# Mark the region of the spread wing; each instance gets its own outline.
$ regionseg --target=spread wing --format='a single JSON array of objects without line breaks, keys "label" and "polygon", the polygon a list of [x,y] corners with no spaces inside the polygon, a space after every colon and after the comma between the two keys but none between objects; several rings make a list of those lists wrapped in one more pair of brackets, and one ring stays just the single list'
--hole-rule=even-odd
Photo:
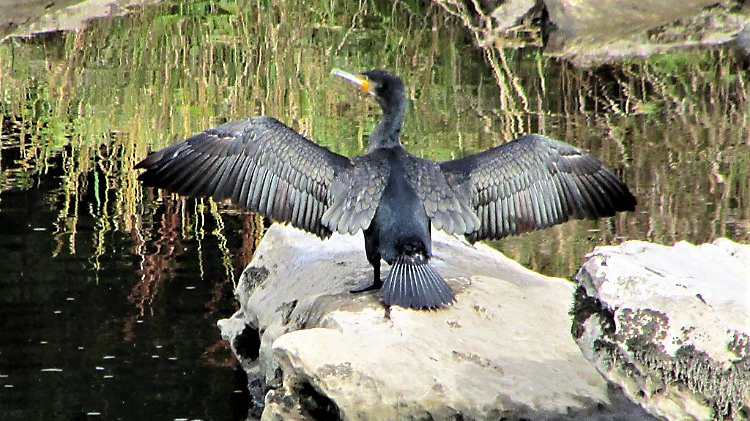
[{"label": "spread wing", "polygon": [[475,231],[480,228],[481,223],[471,206],[471,190],[467,184],[459,185],[454,175],[443,172],[439,164],[435,162],[408,155],[405,161],[406,170],[408,179],[423,204],[426,213],[435,227],[451,234],[467,234]]},{"label": "spread wing", "polygon": [[379,205],[382,194],[385,189],[390,173],[390,166],[376,155],[365,155],[352,159],[353,166],[344,171],[334,179],[330,189],[335,200],[322,217],[322,224],[342,234],[354,234],[360,229],[364,230],[368,228]]},{"label": "spread wing", "polygon": [[[347,201],[352,190],[340,186],[336,189],[330,189],[337,177],[342,177],[338,184],[347,183],[355,169],[350,159],[317,145],[275,119],[268,117],[256,117],[224,124],[197,134],[183,141],[151,154],[135,166],[146,170],[138,177],[145,185],[158,187],[187,196],[210,196],[217,200],[229,199],[241,208],[249,209],[280,222],[286,222],[322,237],[328,237],[333,230],[352,232],[370,223],[361,213],[370,210]],[[330,216],[323,222],[323,215],[336,203],[342,211],[336,218]]]},{"label": "spread wing", "polygon": [[525,135],[515,140],[484,152],[459,159],[441,163],[440,167],[447,177],[454,176],[457,184],[469,190],[470,205],[481,222],[481,226],[473,232],[467,232],[466,238],[472,242],[483,239],[497,239],[559,224],[570,219],[596,218],[614,215],[618,211],[634,210],[636,200],[625,185],[614,174],[592,155],[567,144],[538,135]]}]

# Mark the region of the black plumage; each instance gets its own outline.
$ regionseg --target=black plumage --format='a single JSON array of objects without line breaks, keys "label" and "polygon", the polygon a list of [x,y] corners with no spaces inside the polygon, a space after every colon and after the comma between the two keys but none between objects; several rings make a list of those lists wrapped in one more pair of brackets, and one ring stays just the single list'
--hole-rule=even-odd
[{"label": "black plumage", "polygon": [[[366,255],[374,270],[374,284],[361,290],[381,289],[384,303],[416,308],[437,308],[454,302],[454,297],[450,287],[428,263],[432,255],[430,231],[432,225],[451,234],[465,235],[468,240],[497,239],[555,225],[571,219],[596,218],[634,209],[636,201],[625,184],[592,155],[567,144],[538,135],[527,135],[492,149],[460,159],[438,163],[411,155],[401,146],[400,135],[407,104],[401,79],[383,70],[375,70],[356,75],[336,70],[334,74],[354,83],[377,100],[383,111],[383,117],[370,136],[367,154],[350,159],[317,145],[272,117],[256,117],[224,124],[195,135],[183,141],[151,154],[135,166],[146,170],[138,177],[145,185],[154,186],[188,196],[210,196],[217,200],[229,199],[239,207],[255,211],[278,222],[287,223],[325,238],[335,232],[350,234],[364,230]],[[392,265],[384,284],[380,278],[381,258]]]}]

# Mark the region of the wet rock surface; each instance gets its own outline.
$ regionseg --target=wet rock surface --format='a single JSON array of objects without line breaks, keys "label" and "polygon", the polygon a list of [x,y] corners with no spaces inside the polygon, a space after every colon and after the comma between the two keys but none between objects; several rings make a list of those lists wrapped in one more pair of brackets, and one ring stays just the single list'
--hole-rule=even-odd
[{"label": "wet rock surface", "polygon": [[631,399],[639,403],[652,414],[673,420],[748,419],[750,415],[750,246],[739,244],[720,238],[712,244],[697,246],[682,242],[670,247],[638,241],[630,241],[616,247],[599,247],[591,254],[577,276],[581,286],[577,292],[573,333],[584,354],[608,379],[620,385]]},{"label": "wet rock surface", "polygon": [[528,270],[485,245],[471,246],[456,238],[434,232],[434,266],[454,288],[458,303],[441,311],[416,311],[395,307],[385,309],[377,292],[353,295],[347,291],[371,281],[372,271],[364,256],[362,236],[339,236],[323,242],[296,229],[274,225],[266,234],[236,290],[242,308],[231,318],[218,323],[248,372],[251,391],[255,392],[254,414],[265,420],[301,419],[352,420],[466,419],[547,420],[652,420],[641,408],[627,400],[619,389],[607,383],[583,356],[570,335],[570,310],[574,286],[566,280],[545,277]]}]

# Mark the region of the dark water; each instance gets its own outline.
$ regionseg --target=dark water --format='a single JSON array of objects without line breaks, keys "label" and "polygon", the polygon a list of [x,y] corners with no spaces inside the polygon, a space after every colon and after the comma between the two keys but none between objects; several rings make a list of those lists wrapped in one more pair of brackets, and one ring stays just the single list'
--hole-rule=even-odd
[{"label": "dark water", "polygon": [[[81,212],[74,240],[69,235],[55,235],[58,213],[48,198],[60,185],[59,171],[51,171],[31,187],[3,192],[0,203],[0,301],[0,328],[0,411],[3,420],[148,419],[242,419],[246,411],[244,372],[236,369],[232,357],[213,324],[234,311],[231,281],[226,276],[216,241],[208,237],[202,245],[194,238],[186,238],[179,232],[180,223],[162,223],[172,217],[164,209],[148,216],[147,238],[139,239],[132,232],[112,231],[99,238],[95,196],[93,187],[79,196]],[[97,257],[98,240],[106,242],[106,251]],[[235,252],[241,245],[236,237],[228,247]],[[198,265],[199,248],[204,249],[202,267]],[[239,230],[240,220],[227,224]],[[209,233],[215,224],[207,223],[205,228]]]},{"label": "dark water", "polygon": [[427,158],[448,159],[487,149],[523,132],[540,132],[590,150],[619,173],[640,200],[637,211],[601,221],[582,221],[492,244],[534,270],[557,276],[571,276],[594,246],[636,238],[668,244],[681,240],[703,242],[724,236],[746,243],[750,237],[750,134],[746,60],[731,50],[695,50],[583,71],[547,58],[536,49],[508,50],[493,57],[494,71],[460,26],[436,9],[409,2],[327,2],[322,3],[173,1],[137,9],[130,16],[95,20],[83,31],[44,34],[0,43],[0,388],[0,420],[59,419],[245,419],[244,381],[214,323],[234,313],[233,282],[250,258],[263,230],[262,220],[207,201],[185,200],[139,187],[132,166],[147,153],[204,128],[229,120],[257,114],[274,115],[327,147],[350,156],[361,153],[379,113],[376,107],[328,76],[334,66],[355,71],[386,66],[405,77],[411,102],[403,139],[409,149]]}]

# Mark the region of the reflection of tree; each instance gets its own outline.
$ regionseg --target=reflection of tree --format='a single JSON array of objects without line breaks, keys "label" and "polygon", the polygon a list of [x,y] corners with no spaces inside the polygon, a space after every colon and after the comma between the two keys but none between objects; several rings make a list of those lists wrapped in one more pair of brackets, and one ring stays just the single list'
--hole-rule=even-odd
[{"label": "reflection of tree", "polygon": [[212,366],[223,367],[233,367],[237,366],[238,362],[235,356],[231,351],[231,347],[227,341],[221,339],[205,349],[203,353],[203,358],[205,362]]},{"label": "reflection of tree", "polygon": [[[184,201],[180,199],[176,200],[169,196],[164,197],[164,212],[161,216],[158,231],[158,236],[152,243],[155,250],[151,253],[143,253],[140,271],[141,279],[133,288],[128,300],[136,305],[140,316],[144,315],[146,307],[151,305],[159,293],[159,288],[162,283],[175,277],[177,266],[177,257],[184,252],[181,242],[181,228],[183,222],[181,218]],[[144,240],[134,234],[135,248],[143,250]]]},{"label": "reflection of tree", "polygon": [[[219,311],[219,303],[224,302],[227,294],[233,294],[234,286],[233,279],[238,279],[243,270],[249,263],[261,238],[264,231],[263,218],[253,213],[242,214],[243,229],[241,233],[242,237],[242,244],[239,250],[233,254],[238,257],[232,260],[235,262],[234,269],[234,276],[227,276],[221,282],[215,283],[211,291],[211,297],[205,305],[206,311],[202,317],[207,318],[213,317]],[[229,344],[226,340],[220,339],[205,349],[203,356],[204,361],[210,365],[214,366],[233,367],[237,365],[237,361],[233,353],[231,353]],[[239,308],[239,302],[233,301],[235,310]]]},{"label": "reflection of tree", "polygon": [[[153,316],[153,306],[162,285],[176,277],[178,267],[177,258],[186,252],[184,241],[195,232],[195,239],[203,238],[205,227],[205,216],[211,214],[216,220],[217,226],[213,233],[224,245],[218,248],[231,267],[228,273],[219,281],[213,283],[210,297],[203,307],[207,308],[203,318],[217,318],[216,314],[221,310],[221,303],[230,298],[235,288],[234,281],[250,261],[264,231],[263,219],[258,215],[251,213],[240,215],[242,226],[240,233],[242,241],[239,250],[232,247],[226,247],[225,229],[223,220],[227,213],[217,211],[215,203],[208,207],[202,206],[186,206],[186,201],[169,194],[163,194],[163,212],[154,218],[154,226],[145,221],[141,224],[133,223],[131,231],[132,245],[130,252],[141,257],[140,279],[133,287],[127,299],[138,309],[137,313],[123,321],[124,341],[132,341],[135,335],[134,330],[137,320],[148,313]],[[225,340],[219,339],[204,350],[204,359],[208,364],[216,366],[232,366],[236,363]],[[198,227],[191,224],[191,219],[197,221]],[[148,232],[155,232],[152,239]],[[230,210],[229,216],[237,211]]]},{"label": "reflection of tree", "polygon": [[255,214],[247,214],[244,219],[244,224],[242,248],[239,253],[240,257],[240,265],[243,270],[250,262],[264,232],[264,222],[263,218]]},{"label": "reflection of tree", "polygon": [[[263,218],[256,214],[252,213],[247,213],[242,216],[243,228],[241,233],[242,237],[242,244],[239,250],[233,254],[237,257],[239,261],[235,260],[234,276],[225,278],[222,282],[216,283],[212,289],[211,299],[206,303],[205,308],[208,310],[203,314],[206,319],[218,311],[218,303],[222,302],[225,298],[227,291],[233,291],[235,285],[229,285],[233,279],[238,279],[244,269],[249,263],[264,232]],[[239,304],[235,302],[235,308]]]}]

